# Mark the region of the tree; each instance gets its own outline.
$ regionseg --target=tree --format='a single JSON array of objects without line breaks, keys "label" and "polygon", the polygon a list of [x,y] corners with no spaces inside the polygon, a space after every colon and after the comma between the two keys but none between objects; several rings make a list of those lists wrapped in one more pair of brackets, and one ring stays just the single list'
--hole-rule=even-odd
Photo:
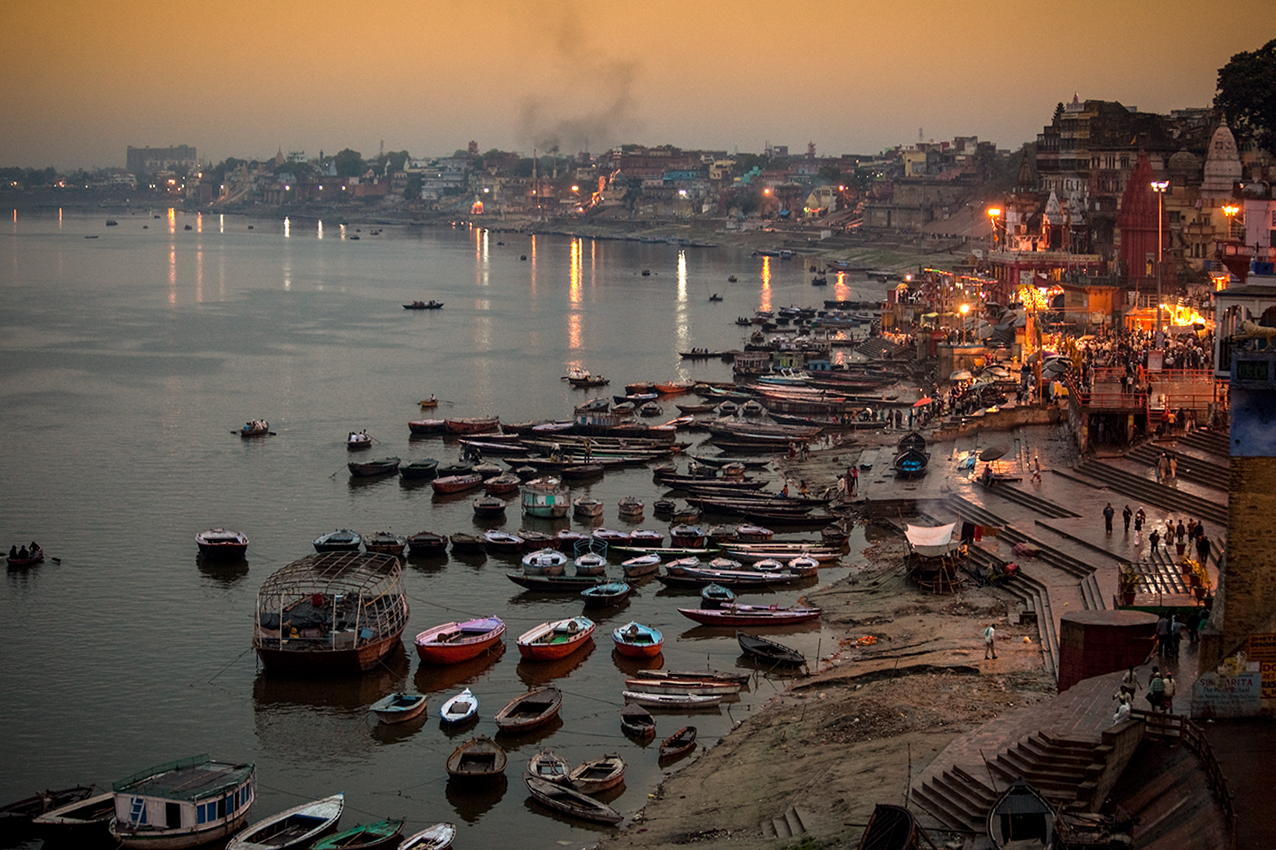
[{"label": "tree", "polygon": [[337,175],[347,177],[360,177],[366,169],[361,154],[357,151],[348,148],[342,150],[335,155],[334,160]]},{"label": "tree", "polygon": [[1239,136],[1269,151],[1276,151],[1276,39],[1272,39],[1257,51],[1238,53],[1219,71],[1214,106],[1222,111],[1231,129]]},{"label": "tree", "polygon": [[626,189],[622,197],[622,203],[625,209],[629,211],[632,216],[643,193],[643,181],[641,177],[634,176],[627,178]]}]

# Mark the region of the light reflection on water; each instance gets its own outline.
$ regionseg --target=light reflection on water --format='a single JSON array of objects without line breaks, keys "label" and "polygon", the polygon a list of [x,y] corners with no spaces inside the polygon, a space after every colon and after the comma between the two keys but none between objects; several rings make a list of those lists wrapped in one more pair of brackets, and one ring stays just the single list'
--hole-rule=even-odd
[{"label": "light reflection on water", "polygon": [[[729,363],[680,361],[679,349],[741,347],[734,317],[775,303],[818,304],[799,260],[781,263],[732,251],[518,234],[438,227],[364,227],[359,241],[349,226],[218,216],[218,226],[184,230],[188,215],[170,211],[167,227],[144,228],[150,213],[122,214],[109,230],[99,214],[17,214],[0,248],[0,422],[8,441],[0,465],[0,524],[12,544],[36,538],[57,561],[5,575],[0,602],[8,639],[0,663],[6,696],[0,764],[23,767],[0,772],[0,803],[27,796],[39,788],[111,781],[151,764],[200,752],[258,763],[261,817],[306,799],[346,790],[351,822],[393,815],[418,828],[441,819],[463,823],[459,844],[505,846],[534,830],[547,841],[590,840],[593,828],[550,818],[528,802],[518,774],[537,746],[551,746],[574,762],[613,749],[630,761],[627,790],[613,805],[631,815],[662,775],[653,752],[622,737],[617,717],[624,677],[640,668],[611,650],[610,629],[633,618],[666,631],[665,666],[735,668],[743,663],[730,635],[707,635],[675,612],[697,597],[646,582],[622,610],[586,613],[600,622],[593,649],[548,666],[522,662],[512,645],[516,635],[542,621],[581,613],[579,599],[523,593],[504,576],[514,561],[482,554],[409,561],[404,574],[413,614],[403,648],[378,671],[352,680],[317,681],[266,678],[248,648],[256,589],[270,572],[307,553],[316,534],[340,527],[401,533],[475,531],[469,498],[435,499],[429,486],[405,486],[396,479],[351,482],[344,434],[365,427],[377,442],[375,454],[455,461],[461,446],[449,439],[408,440],[407,419],[497,413],[508,421],[564,418],[585,397],[560,378],[570,363],[624,382],[676,378],[730,380]],[[467,685],[481,698],[481,718],[468,733],[493,734],[495,711],[525,688],[550,680],[566,692],[561,728],[511,744],[510,783],[504,790],[452,789],[443,762],[463,737],[437,724],[438,704]],[[509,622],[505,654],[450,669],[422,668],[410,649],[410,636],[440,622],[495,613]],[[429,718],[415,729],[389,731],[370,722],[366,707],[391,690],[406,688],[430,694]],[[649,468],[622,469],[572,489],[603,500],[610,525],[620,496],[659,499]],[[214,525],[246,531],[251,541],[246,561],[218,565],[197,560],[193,534]],[[709,744],[775,691],[762,680],[739,703],[696,720]],[[829,636],[814,628],[783,636],[809,656],[833,648]],[[233,433],[246,419],[267,418],[277,436],[244,441]],[[442,311],[406,311],[400,305],[416,298],[442,300]],[[681,715],[660,715],[663,734],[686,724]],[[438,411],[422,412],[416,401],[433,393],[442,401]],[[515,507],[498,526],[513,531],[522,524]],[[799,591],[779,591],[764,598],[787,604]],[[730,313],[707,299],[722,290]]]}]

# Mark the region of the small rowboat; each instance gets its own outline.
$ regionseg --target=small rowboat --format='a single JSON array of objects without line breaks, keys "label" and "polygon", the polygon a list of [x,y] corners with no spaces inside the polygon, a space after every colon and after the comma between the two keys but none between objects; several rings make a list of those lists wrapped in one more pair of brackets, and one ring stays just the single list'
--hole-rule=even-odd
[{"label": "small rowboat", "polygon": [[516,553],[522,551],[525,547],[525,540],[517,535],[500,531],[488,531],[482,535],[485,545],[489,552]]},{"label": "small rowboat", "polygon": [[645,529],[638,529],[630,533],[629,542],[630,547],[655,549],[662,547],[664,539],[664,535],[659,532]]},{"label": "small rowboat", "polygon": [[[105,843],[109,834],[109,824],[115,813],[115,794],[110,791],[66,803],[31,817],[31,825],[35,835],[44,838],[44,846],[93,846]],[[0,814],[0,831],[6,831],[5,827],[14,825],[8,820],[9,809],[5,807],[4,814]]]},{"label": "small rowboat", "polygon": [[701,608],[708,610],[717,609],[734,602],[736,597],[734,592],[728,588],[715,583],[710,583],[702,588],[700,593],[702,601]]},{"label": "small rowboat", "polygon": [[368,449],[372,444],[372,438],[364,431],[362,432],[348,432],[346,447],[349,451]]},{"label": "small rowboat", "polygon": [[270,434],[269,423],[265,420],[258,419],[249,421],[242,426],[238,432],[241,437],[247,438],[261,436],[265,436]]},{"label": "small rowboat", "polygon": [[482,552],[484,548],[484,541],[482,537],[477,535],[461,532],[451,534],[449,539],[453,552]]},{"label": "small rowboat", "polygon": [[400,465],[399,472],[401,478],[407,480],[425,480],[434,478],[437,474],[438,462],[435,458],[415,461]]},{"label": "small rowboat", "polygon": [[378,850],[397,847],[404,823],[404,820],[385,820],[371,824],[363,824],[327,837],[311,845],[312,850]]},{"label": "small rowboat", "polygon": [[543,623],[522,634],[517,642],[521,656],[530,660],[553,660],[565,657],[580,649],[592,640],[592,635],[596,627],[593,621],[584,617],[575,617],[562,620]]},{"label": "small rowboat", "polygon": [[409,421],[409,429],[411,434],[417,436],[425,436],[442,434],[446,431],[445,421],[441,419],[426,419],[422,420]]},{"label": "small rowboat", "polygon": [[313,542],[314,549],[319,553],[348,551],[357,551],[362,543],[362,537],[354,531],[347,529],[341,529],[318,536]]},{"label": "small rowboat", "polygon": [[571,771],[570,762],[550,750],[542,750],[530,758],[525,774],[536,777],[545,781],[557,784],[566,782]]},{"label": "small rowboat", "polygon": [[606,556],[598,552],[588,551],[577,556],[574,561],[575,576],[599,576],[605,573],[607,561]]},{"label": "small rowboat", "polygon": [[471,434],[492,432],[498,429],[500,421],[498,416],[467,418],[444,419],[445,427],[448,432],[456,434]]},{"label": "small rowboat", "polygon": [[449,542],[447,537],[433,532],[425,531],[407,537],[408,551],[413,555],[423,555],[440,554],[446,551]]},{"label": "small rowboat", "polygon": [[571,771],[568,778],[572,788],[583,794],[594,795],[623,784],[626,765],[623,759],[617,754],[609,754],[598,758],[586,761]]},{"label": "small rowboat", "polygon": [[348,469],[352,475],[357,476],[369,477],[393,474],[398,471],[401,461],[399,457],[389,457],[363,462],[348,462]]},{"label": "small rowboat", "polygon": [[499,730],[503,732],[522,732],[545,724],[558,715],[562,704],[562,692],[553,685],[532,690],[515,698],[500,710],[494,717]]},{"label": "small rowboat", "polygon": [[634,557],[623,561],[621,565],[625,578],[630,579],[653,574],[658,572],[661,562],[660,554],[651,553]]},{"label": "small rowboat", "polygon": [[364,541],[366,551],[402,556],[407,544],[406,538],[398,536],[386,531],[379,531],[367,536]]},{"label": "small rowboat", "polygon": [[739,646],[746,655],[768,664],[774,665],[801,666],[807,663],[805,657],[798,651],[773,641],[755,635],[751,635],[737,631],[736,635]]},{"label": "small rowboat", "polygon": [[618,605],[630,596],[632,588],[629,584],[622,582],[606,582],[584,590],[580,594],[586,606],[595,606],[600,607]]},{"label": "small rowboat", "polygon": [[684,694],[651,693],[625,690],[621,693],[627,703],[635,703],[649,709],[654,708],[683,710],[716,707],[723,698],[722,694]]},{"label": "small rowboat", "polygon": [[640,693],[659,694],[682,694],[731,696],[740,692],[743,683],[730,681],[720,681],[709,678],[693,679],[674,679],[648,678],[645,674],[641,677],[626,679],[625,685],[627,690]]},{"label": "small rowboat", "polygon": [[499,617],[489,617],[460,622],[452,622],[431,628],[417,635],[414,642],[421,661],[430,664],[453,664],[474,658],[500,642],[506,628],[504,623]]},{"label": "small rowboat", "polygon": [[675,671],[658,669],[642,671],[642,676],[647,679],[708,681],[731,682],[743,685],[751,678],[752,673],[711,670],[697,671]]},{"label": "small rowboat", "polygon": [[432,395],[430,398],[421,400],[419,404],[422,409],[430,409],[437,408],[439,402],[437,398]]},{"label": "small rowboat", "polygon": [[508,759],[506,752],[496,742],[485,736],[479,736],[460,745],[447,760],[446,767],[448,775],[457,779],[470,780],[489,779],[504,773]]},{"label": "small rowboat", "polygon": [[420,715],[426,707],[427,699],[423,694],[393,693],[371,705],[371,710],[381,722],[388,724],[394,724],[406,722]]},{"label": "small rowboat", "polygon": [[619,517],[641,518],[644,512],[645,506],[643,501],[635,497],[629,496],[624,496],[618,502]]},{"label": "small rowboat", "polygon": [[435,478],[432,482],[432,486],[435,492],[441,494],[449,494],[463,492],[481,486],[484,480],[481,474],[475,473],[464,473],[466,474],[451,475]]},{"label": "small rowboat", "polygon": [[580,496],[573,500],[573,514],[578,517],[589,518],[601,516],[604,509],[604,502],[589,496]]},{"label": "small rowboat", "polygon": [[664,740],[660,747],[659,754],[660,760],[669,760],[681,757],[695,750],[697,729],[693,725],[682,728]]},{"label": "small rowboat", "polygon": [[323,799],[307,802],[272,816],[254,825],[227,844],[226,850],[298,850],[310,847],[312,843],[336,829],[344,808],[344,795],[340,793]]},{"label": "small rowboat", "polygon": [[620,712],[622,732],[640,741],[646,741],[654,739],[656,728],[656,722],[652,715],[646,709],[639,705],[631,703],[624,706]]},{"label": "small rowboat", "polygon": [[678,608],[679,613],[696,622],[706,625],[729,626],[770,626],[794,624],[818,619],[822,610],[817,608],[790,606],[758,606],[732,602],[715,609],[694,609]]},{"label": "small rowboat", "polygon": [[521,481],[518,476],[511,473],[506,473],[486,480],[484,485],[485,493],[492,496],[516,493],[521,485]]},{"label": "small rowboat", "polygon": [[497,496],[484,495],[474,500],[472,504],[475,517],[480,518],[490,518],[501,517],[505,516],[506,502]]},{"label": "small rowboat", "polygon": [[579,593],[597,586],[606,582],[606,578],[594,576],[534,575],[511,572],[506,575],[510,580],[531,591],[550,593]]},{"label": "small rowboat", "polygon": [[456,834],[456,828],[454,824],[444,822],[439,823],[406,838],[397,850],[447,850],[451,847]]},{"label": "small rowboat", "polygon": [[663,646],[663,636],[660,630],[653,627],[639,624],[635,620],[614,629],[612,635],[616,650],[620,654],[629,657],[643,658],[654,657],[660,654]]},{"label": "small rowboat", "polygon": [[479,703],[477,698],[472,693],[468,687],[460,693],[448,699],[440,708],[440,717],[442,722],[448,724],[460,724],[477,717]]},{"label": "small rowboat", "polygon": [[[200,553],[207,558],[243,558],[249,541],[243,533],[228,530],[218,527],[196,534],[195,537]],[[43,559],[42,552],[38,547],[29,555]]]},{"label": "small rowboat", "polygon": [[611,807],[586,795],[559,784],[548,782],[532,776],[525,776],[524,780],[533,798],[546,806],[570,816],[586,820],[608,824],[618,824],[624,817]]},{"label": "small rowboat", "polygon": [[521,561],[525,575],[559,576],[564,573],[568,557],[561,551],[546,548],[533,551],[523,556]]}]

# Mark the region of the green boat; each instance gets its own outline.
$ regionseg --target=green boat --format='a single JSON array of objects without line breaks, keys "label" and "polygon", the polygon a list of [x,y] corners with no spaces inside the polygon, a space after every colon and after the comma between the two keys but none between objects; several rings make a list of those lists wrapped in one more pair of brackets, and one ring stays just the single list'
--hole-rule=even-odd
[{"label": "green boat", "polygon": [[361,824],[323,839],[312,845],[312,850],[372,850],[376,848],[389,848],[397,846],[404,824],[404,820],[386,820],[370,824]]}]

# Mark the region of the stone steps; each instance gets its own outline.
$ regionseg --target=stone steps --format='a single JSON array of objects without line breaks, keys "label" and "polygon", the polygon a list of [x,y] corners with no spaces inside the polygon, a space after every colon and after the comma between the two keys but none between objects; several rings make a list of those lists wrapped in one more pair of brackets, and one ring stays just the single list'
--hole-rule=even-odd
[{"label": "stone steps", "polygon": [[1178,437],[1178,441],[1184,445],[1196,448],[1226,458],[1231,456],[1230,436],[1228,433],[1202,430],[1197,430],[1189,434]]},{"label": "stone steps", "polygon": [[1208,520],[1222,526],[1227,524],[1227,507],[1149,480],[1097,460],[1089,459],[1079,464],[1071,473],[1056,469],[1055,473],[1088,486],[1104,486],[1139,500],[1184,515]]},{"label": "stone steps", "polygon": [[1082,515],[1026,491],[1007,482],[999,482],[993,485],[984,488],[986,492],[1015,502],[1026,507],[1043,516],[1055,518],[1074,518]]},{"label": "stone steps", "polygon": [[1227,491],[1230,472],[1228,465],[1208,461],[1170,449],[1163,449],[1154,445],[1144,444],[1125,454],[1128,459],[1147,464],[1150,469],[1154,469],[1161,455],[1165,453],[1175,457],[1177,462],[1176,473],[1177,477],[1199,485]]},{"label": "stone steps", "polygon": [[782,815],[764,821],[760,824],[762,833],[765,838],[791,839],[802,835],[807,832],[813,820],[811,813],[802,810],[791,804]]}]

